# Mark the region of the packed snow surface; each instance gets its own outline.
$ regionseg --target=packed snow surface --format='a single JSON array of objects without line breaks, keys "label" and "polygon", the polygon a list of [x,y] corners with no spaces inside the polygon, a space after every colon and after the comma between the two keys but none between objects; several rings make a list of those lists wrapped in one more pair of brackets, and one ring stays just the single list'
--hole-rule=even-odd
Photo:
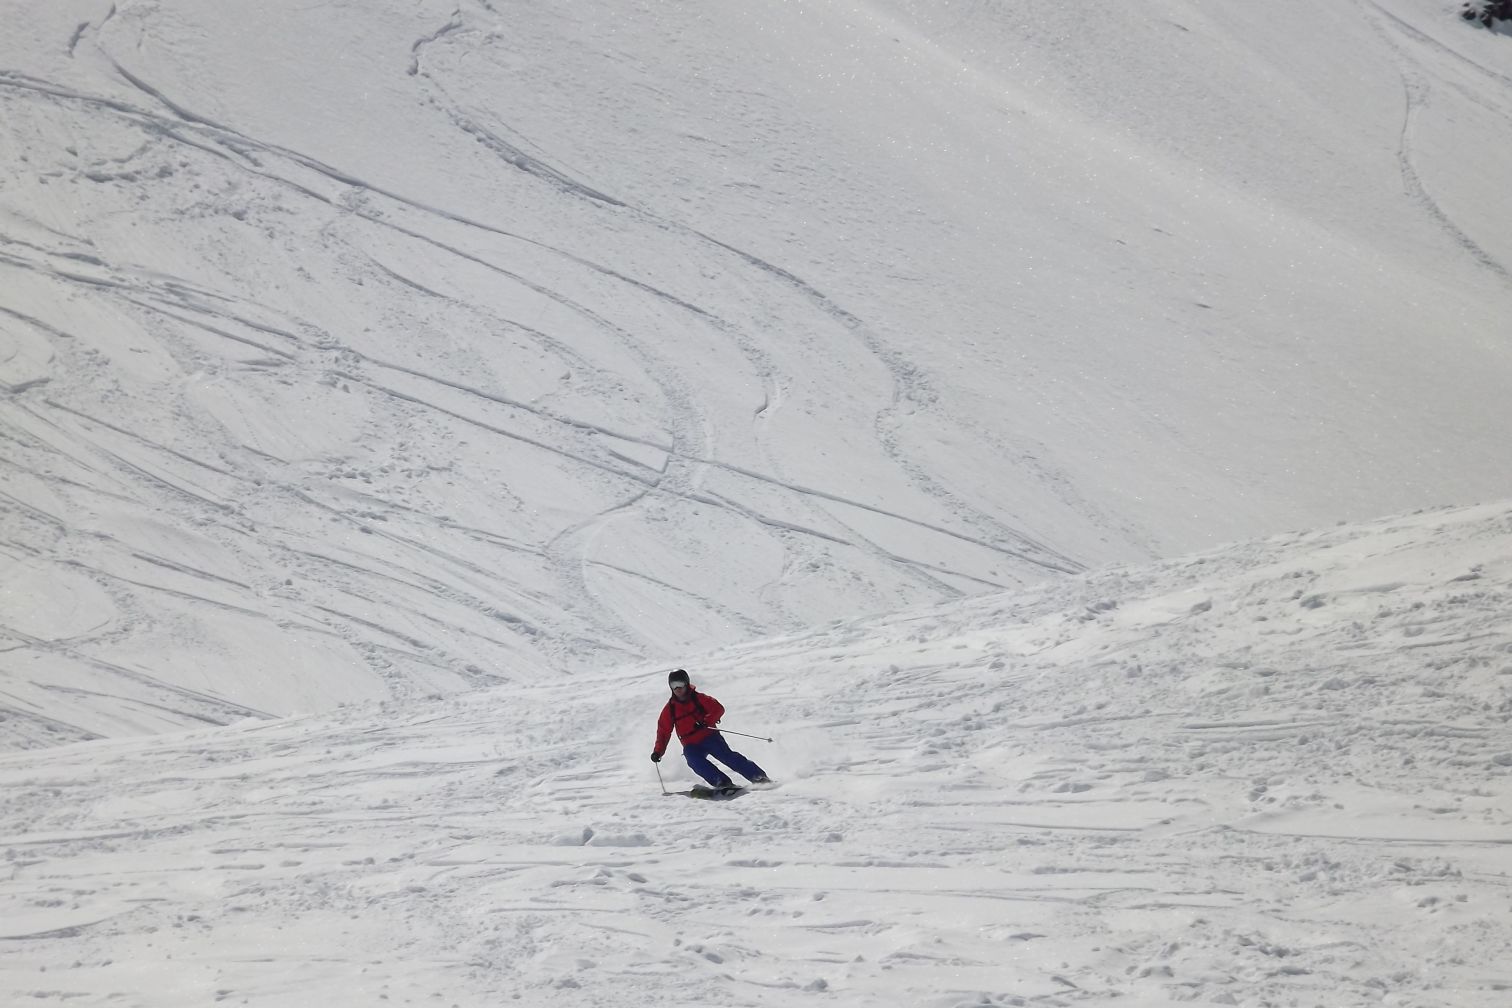
[{"label": "packed snow surface", "polygon": [[[200,1008],[209,1003],[366,1008],[376,1005],[711,1006],[1307,1005],[1484,1008],[1508,1003],[1512,970],[1512,509],[1503,504],[1278,538],[1151,567],[1113,569],[1036,589],[915,610],[718,652],[689,663],[694,681],[728,707],[725,727],[775,739],[729,738],[781,782],[723,803],[664,797],[649,755],[667,670],[639,665],[526,681],[472,694],[165,737],[83,743],[0,759],[5,812],[0,881],[0,1003]],[[674,749],[661,766],[668,790],[692,783]]]}]

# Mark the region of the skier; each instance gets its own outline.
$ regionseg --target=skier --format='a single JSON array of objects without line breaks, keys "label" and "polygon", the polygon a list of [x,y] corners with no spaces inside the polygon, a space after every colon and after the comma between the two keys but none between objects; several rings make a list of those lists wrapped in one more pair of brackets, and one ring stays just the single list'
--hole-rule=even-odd
[{"label": "skier", "polygon": [[738,790],[728,775],[710,761],[713,757],[757,785],[770,783],[770,779],[756,763],[731,749],[715,726],[724,714],[724,708],[715,698],[694,689],[685,670],[679,669],[670,673],[668,679],[672,695],[660,713],[655,747],[651,755],[652,762],[660,762],[675,728],[689,766],[717,792],[727,795]]}]

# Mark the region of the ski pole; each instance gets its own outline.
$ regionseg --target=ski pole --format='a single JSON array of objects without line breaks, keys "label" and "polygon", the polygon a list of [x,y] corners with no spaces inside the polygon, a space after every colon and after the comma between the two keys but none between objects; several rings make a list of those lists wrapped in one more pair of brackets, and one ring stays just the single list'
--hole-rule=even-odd
[{"label": "ski pole", "polygon": [[751,738],[770,743],[774,741],[772,738],[721,728],[715,728],[715,730],[724,734],[731,734],[743,737]]},{"label": "ski pole", "polygon": [[664,782],[660,773],[659,764],[653,763],[663,795],[665,796],[670,794],[665,787]]}]

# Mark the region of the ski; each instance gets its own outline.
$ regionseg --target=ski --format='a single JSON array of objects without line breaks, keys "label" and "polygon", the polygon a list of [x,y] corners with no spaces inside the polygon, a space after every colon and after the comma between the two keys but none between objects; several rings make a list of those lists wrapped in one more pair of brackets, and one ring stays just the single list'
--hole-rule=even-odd
[{"label": "ski", "polygon": [[669,794],[685,796],[694,799],[720,801],[730,800],[746,793],[749,789],[745,787],[737,787],[729,790],[712,788],[699,785],[686,790],[670,792]]},{"label": "ski", "polygon": [[698,785],[686,790],[663,792],[667,796],[683,796],[695,799],[719,801],[734,799],[753,791],[768,790],[777,787],[776,781],[769,781],[762,784],[754,784],[743,786],[738,786],[730,790],[712,788],[704,785]]}]

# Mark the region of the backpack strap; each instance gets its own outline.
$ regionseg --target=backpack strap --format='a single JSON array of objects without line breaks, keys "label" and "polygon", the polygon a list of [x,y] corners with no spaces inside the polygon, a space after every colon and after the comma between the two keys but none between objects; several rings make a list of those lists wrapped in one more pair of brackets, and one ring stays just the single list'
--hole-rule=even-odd
[{"label": "backpack strap", "polygon": [[[673,708],[674,701],[670,697],[663,710],[668,714],[675,735],[681,743],[681,734],[678,730],[677,725],[678,718]],[[691,693],[692,697],[692,704],[697,714],[699,721],[704,721],[707,717],[707,712],[701,702],[699,694],[695,691]]]}]

